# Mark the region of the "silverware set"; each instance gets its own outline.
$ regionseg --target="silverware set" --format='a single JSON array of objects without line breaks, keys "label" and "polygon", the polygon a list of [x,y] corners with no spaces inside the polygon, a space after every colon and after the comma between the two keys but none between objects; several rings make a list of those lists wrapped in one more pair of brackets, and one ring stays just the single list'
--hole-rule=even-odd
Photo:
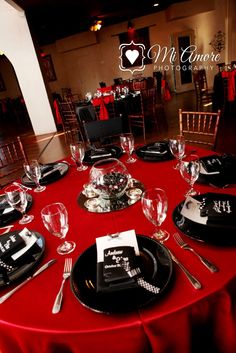
[{"label": "silverware set", "polygon": [[[197,256],[202,263],[207,269],[213,273],[217,272],[219,270],[214,264],[204,257],[194,250],[189,244],[184,241],[178,233],[174,233],[173,237],[177,244],[184,250],[188,250]],[[169,249],[168,250],[173,261],[179,266],[195,289],[201,289],[202,285],[197,278],[192,275],[185,267],[176,257]]]},{"label": "silverware set", "polygon": [[198,253],[183,240],[178,233],[175,233],[173,236],[176,242],[179,246],[185,250],[188,250],[195,254],[200,260],[204,265],[205,266],[212,272],[217,272],[218,270],[218,268],[212,263],[207,259]]},{"label": "silverware set", "polygon": [[[66,258],[64,263],[64,267],[62,276],[62,280],[60,288],[57,294],[53,305],[52,312],[54,314],[60,312],[62,304],[63,298],[63,291],[66,280],[70,277],[72,269],[72,258]],[[184,250],[188,250],[198,257],[202,263],[210,272],[214,273],[220,270],[213,264],[213,263],[201,255],[197,252],[188,244],[184,241],[178,233],[174,233],[173,237],[177,244]],[[13,289],[8,292],[4,295],[0,297],[0,304],[6,300],[19,289],[24,285],[43,271],[53,264],[57,260],[50,260],[49,262],[42,266],[32,275],[28,277],[28,278]],[[186,276],[187,278],[195,289],[201,289],[202,285],[198,279],[194,276],[192,274],[176,257],[173,252],[168,249],[170,255],[173,261],[176,263]]]}]

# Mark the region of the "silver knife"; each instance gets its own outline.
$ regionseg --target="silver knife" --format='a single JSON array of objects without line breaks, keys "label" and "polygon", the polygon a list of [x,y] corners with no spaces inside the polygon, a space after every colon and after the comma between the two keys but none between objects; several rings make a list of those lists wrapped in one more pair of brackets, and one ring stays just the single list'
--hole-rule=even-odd
[{"label": "silver knife", "polygon": [[8,292],[4,295],[0,297],[0,304],[1,304],[7,299],[15,292],[19,289],[25,284],[38,275],[45,270],[50,266],[56,262],[56,261],[57,260],[53,259],[51,260],[42,266],[31,276],[30,276],[25,280],[13,289],[12,290]]}]

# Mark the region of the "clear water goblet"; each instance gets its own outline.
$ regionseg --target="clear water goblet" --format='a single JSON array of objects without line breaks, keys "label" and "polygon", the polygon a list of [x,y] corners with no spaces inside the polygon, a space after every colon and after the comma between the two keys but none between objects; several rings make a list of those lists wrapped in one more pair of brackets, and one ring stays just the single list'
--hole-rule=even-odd
[{"label": "clear water goblet", "polygon": [[191,154],[182,159],[182,160],[180,164],[180,173],[184,180],[190,185],[190,189],[186,192],[185,197],[189,196],[193,196],[199,193],[194,189],[194,185],[199,176],[200,170],[200,163],[199,158],[197,155]]},{"label": "clear water goblet", "polygon": [[[64,239],[65,238],[69,228],[68,221],[68,213],[66,207],[61,203],[56,203],[50,204],[44,207],[41,211],[41,215],[43,223],[47,230],[54,235],[62,239]],[[58,254],[62,255],[71,253],[75,248],[76,244],[72,241],[65,241],[57,247],[57,250]]]},{"label": "clear water goblet", "polygon": [[71,143],[70,145],[70,149],[72,157],[75,162],[77,166],[77,171],[83,171],[87,169],[89,167],[84,165],[83,166],[83,161],[85,154],[85,146],[83,142],[78,142],[76,143]]},{"label": "clear water goblet", "polygon": [[180,169],[180,164],[183,157],[185,153],[185,140],[183,135],[177,135],[170,139],[169,140],[169,147],[172,154],[177,160],[178,161],[174,169]]},{"label": "clear water goblet", "polygon": [[27,224],[31,222],[34,218],[34,216],[32,215],[27,215],[26,213],[27,203],[28,203],[27,199],[27,195],[25,191],[20,187],[15,185],[11,185],[4,189],[4,191],[8,202],[11,207],[18,211],[22,214],[22,218],[20,219],[19,224]]},{"label": "clear water goblet", "polygon": [[26,176],[36,184],[36,189],[34,189],[34,192],[41,192],[45,190],[46,188],[46,186],[44,186],[40,185],[40,180],[42,175],[41,170],[41,168],[37,160],[32,160],[28,162],[25,162],[23,165]]},{"label": "clear water goblet", "polygon": [[132,163],[136,162],[136,158],[132,157],[132,153],[134,150],[134,138],[132,133],[125,133],[121,135],[120,136],[120,143],[122,148],[124,152],[128,154],[128,159],[125,161],[128,163]]},{"label": "clear water goblet", "polygon": [[160,228],[165,219],[166,219],[168,207],[168,200],[166,194],[164,190],[159,188],[153,188],[146,190],[143,194],[141,198],[141,203],[143,212],[145,216],[155,227],[152,237],[156,239],[161,243],[165,241],[169,238],[169,234],[167,231]]}]

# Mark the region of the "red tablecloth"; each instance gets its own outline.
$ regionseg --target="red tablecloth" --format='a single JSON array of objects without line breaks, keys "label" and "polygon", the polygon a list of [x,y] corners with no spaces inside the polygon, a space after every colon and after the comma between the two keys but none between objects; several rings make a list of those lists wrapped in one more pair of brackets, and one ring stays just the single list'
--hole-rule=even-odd
[{"label": "red tablecloth", "polygon": [[[193,353],[202,351],[214,353],[236,353],[236,308],[235,304],[236,292],[235,265],[236,247],[218,247],[201,243],[188,238],[188,242],[200,253],[214,262],[221,270],[217,273],[211,274],[193,254],[179,248],[171,237],[166,244],[192,273],[203,283],[202,290],[195,290],[178,267],[174,266],[175,277],[173,285],[165,295],[150,306],[127,314],[109,315],[96,313],[81,305],[72,293],[68,281],[65,286],[63,307],[59,314],[53,315],[51,311],[55,296],[61,283],[64,257],[56,254],[56,247],[61,241],[45,230],[40,217],[40,210],[49,203],[59,201],[65,204],[69,213],[69,230],[67,238],[77,242],[76,250],[71,254],[73,261],[86,249],[95,242],[96,237],[125,230],[135,229],[137,233],[149,236],[154,228],[144,217],[139,201],[125,210],[104,214],[90,213],[78,206],[77,197],[81,191],[82,185],[88,181],[89,169],[83,172],[76,171],[75,167],[70,167],[68,174],[63,178],[47,186],[46,191],[38,194],[32,193],[34,200],[30,213],[34,214],[35,218],[28,228],[36,230],[44,236],[46,241],[46,250],[42,264],[55,257],[58,262],[27,284],[0,306],[0,353],[7,353],[156,353]],[[153,163],[139,161],[127,167],[133,177],[143,182],[146,187],[160,187],[166,190],[169,201],[168,217],[162,226],[172,234],[176,229],[172,219],[172,212],[176,205],[183,200],[183,196],[187,186],[177,171],[172,168],[176,161]],[[210,191],[236,194],[236,189],[232,187],[225,190],[213,189],[206,185],[196,185],[201,194]],[[209,151],[199,150],[199,155],[208,155]],[[14,229],[23,229],[16,221]],[[5,293],[6,289],[0,289],[0,295]],[[123,162],[127,157],[121,157]]]}]

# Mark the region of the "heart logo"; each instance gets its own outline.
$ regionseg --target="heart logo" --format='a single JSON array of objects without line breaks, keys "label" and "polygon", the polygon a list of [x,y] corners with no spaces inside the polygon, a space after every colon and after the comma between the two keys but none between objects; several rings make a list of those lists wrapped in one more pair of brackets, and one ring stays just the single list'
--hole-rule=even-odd
[{"label": "heart logo", "polygon": [[132,50],[130,49],[126,51],[125,54],[125,55],[131,64],[131,65],[135,62],[139,55],[139,51],[137,50]]}]

